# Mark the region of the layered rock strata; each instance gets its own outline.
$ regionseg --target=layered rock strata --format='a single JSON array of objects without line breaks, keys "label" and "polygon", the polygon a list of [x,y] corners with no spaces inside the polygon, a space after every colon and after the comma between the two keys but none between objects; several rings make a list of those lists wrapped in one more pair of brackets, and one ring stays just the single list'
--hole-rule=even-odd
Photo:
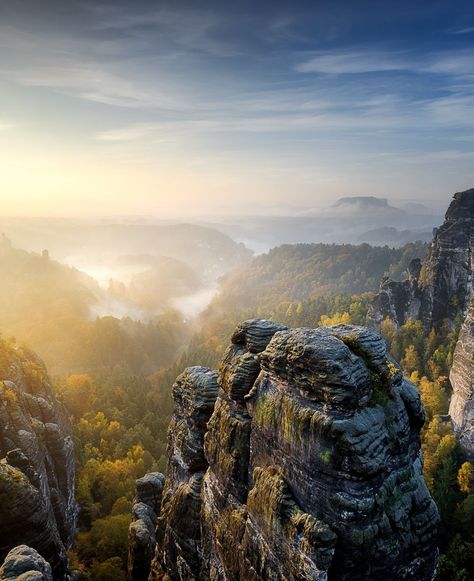
[{"label": "layered rock strata", "polygon": [[[177,406],[170,431],[169,449],[170,469],[157,526],[157,546],[150,579],[173,580],[343,580],[432,580],[436,569],[438,512],[423,481],[419,434],[425,418],[416,387],[404,378],[397,363],[386,353],[384,341],[373,331],[360,327],[342,325],[330,328],[289,330],[268,321],[246,321],[238,327],[220,368],[218,396],[211,411],[211,402],[217,392],[216,375],[210,370],[190,368],[178,380],[173,390]],[[196,401],[203,398],[203,385],[209,407],[196,421]],[[192,470],[189,449],[197,460]],[[206,429],[204,418],[210,416]]]},{"label": "layered rock strata", "polygon": [[54,395],[44,365],[36,355],[24,349],[9,347],[3,343],[0,348],[0,559],[4,558],[11,549],[18,545],[27,545],[38,551],[51,565],[55,579],[64,579],[67,566],[67,550],[71,544],[74,531],[77,508],[74,498],[74,451],[69,425],[61,405]]}]

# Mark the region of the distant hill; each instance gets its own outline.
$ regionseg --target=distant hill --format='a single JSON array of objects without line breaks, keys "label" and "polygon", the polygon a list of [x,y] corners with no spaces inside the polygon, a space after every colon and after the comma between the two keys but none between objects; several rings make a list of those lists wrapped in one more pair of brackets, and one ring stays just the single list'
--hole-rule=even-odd
[{"label": "distant hill", "polygon": [[243,308],[273,305],[286,301],[302,301],[326,294],[354,294],[377,290],[382,276],[387,273],[396,278],[401,278],[411,259],[417,257],[423,257],[426,251],[426,244],[416,243],[407,245],[401,248],[375,247],[365,244],[356,246],[350,245],[300,244],[279,246],[268,253],[254,258],[249,265],[226,276],[220,293],[210,308]]},{"label": "distant hill", "polygon": [[[300,243],[357,243],[364,241],[379,245],[398,245],[421,238],[402,236],[402,240],[393,240],[393,230],[381,230],[385,228],[418,232],[431,232],[442,220],[441,214],[420,204],[405,204],[403,208],[391,205],[387,199],[374,196],[354,196],[340,198],[334,203],[324,208],[308,209],[296,215],[252,216],[222,216],[217,222],[208,224],[224,232],[235,239],[243,242],[257,252],[265,252],[278,245]],[[380,229],[377,237],[370,240],[364,235],[375,228]]]},{"label": "distant hill", "polygon": [[99,265],[107,265],[121,255],[139,255],[144,254],[170,257],[188,264],[198,273],[205,277],[218,276],[224,272],[243,263],[250,258],[251,254],[243,245],[235,242],[228,235],[213,228],[194,224],[167,224],[133,223],[107,220],[94,222],[83,220],[40,218],[12,218],[0,217],[0,231],[4,232],[14,241],[15,245],[30,251],[40,251],[46,247],[54,258],[78,267],[88,272]]},{"label": "distant hill", "polygon": [[397,228],[388,226],[369,230],[358,236],[358,242],[364,242],[377,245],[389,243],[395,246],[401,246],[410,242],[414,242],[418,241],[427,242],[431,241],[432,237],[432,230],[398,230]]},{"label": "distant hill", "polygon": [[333,205],[328,208],[328,214],[333,209],[337,212],[345,211],[351,213],[358,213],[365,212],[381,214],[385,217],[391,215],[395,217],[399,217],[405,213],[402,209],[391,206],[386,198],[381,198],[373,196],[354,196],[352,197],[343,197],[337,200]]}]

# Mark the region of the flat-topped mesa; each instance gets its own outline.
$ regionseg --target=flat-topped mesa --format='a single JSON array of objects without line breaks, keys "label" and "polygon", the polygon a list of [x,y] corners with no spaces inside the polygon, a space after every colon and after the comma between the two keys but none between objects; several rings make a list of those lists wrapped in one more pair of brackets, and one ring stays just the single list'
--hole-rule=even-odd
[{"label": "flat-topped mesa", "polygon": [[56,398],[51,387],[44,364],[35,354],[28,350],[9,346],[2,342],[0,348],[0,560],[5,558],[8,552],[18,545],[26,544],[39,552],[51,565],[54,579],[63,580],[67,573],[67,551],[71,545],[74,532],[77,509],[74,497],[74,450],[70,427],[60,402]]},{"label": "flat-topped mesa", "polygon": [[472,292],[472,280],[474,237],[474,188],[456,193],[446,213],[444,223],[434,232],[434,236],[423,264],[416,275],[417,265],[413,263],[408,280],[401,282],[384,279],[381,284],[379,293],[375,297],[369,316],[374,323],[379,324],[384,318],[389,317],[399,325],[403,325],[409,318],[421,320],[426,328],[439,327],[444,321],[453,324],[458,315],[465,316]]},{"label": "flat-topped mesa", "polygon": [[437,564],[437,509],[423,481],[419,434],[425,417],[416,387],[404,378],[397,363],[386,353],[384,340],[367,328],[343,325],[316,329],[288,329],[263,320],[243,322],[237,329],[220,368],[219,391],[204,439],[204,454],[208,467],[185,478],[172,465],[183,447],[180,440],[170,438],[170,472],[157,529],[157,548],[150,579],[185,580],[307,581],[432,580]]},{"label": "flat-topped mesa", "polygon": [[470,459],[474,461],[474,300],[471,300],[467,315],[460,332],[454,355],[453,364],[450,375],[450,380],[453,390],[449,411],[455,430],[460,442]]}]

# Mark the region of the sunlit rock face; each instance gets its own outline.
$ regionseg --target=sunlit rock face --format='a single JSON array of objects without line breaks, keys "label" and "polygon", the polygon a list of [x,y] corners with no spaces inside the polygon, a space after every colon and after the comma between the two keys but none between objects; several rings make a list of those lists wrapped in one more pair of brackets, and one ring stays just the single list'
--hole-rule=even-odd
[{"label": "sunlit rock face", "polygon": [[472,281],[474,238],[474,188],[456,193],[446,213],[444,223],[436,230],[423,265],[415,260],[410,266],[409,278],[404,283],[384,279],[372,306],[370,317],[375,324],[379,323],[388,316],[399,325],[403,325],[409,318],[421,320],[428,330],[431,326],[439,327],[444,321],[452,325],[459,314],[465,316],[472,292]]},{"label": "sunlit rock face", "polygon": [[69,425],[62,407],[54,395],[43,363],[35,354],[24,349],[16,349],[1,345],[0,351],[0,556],[2,560],[13,547],[25,544],[38,551],[51,565],[55,580],[65,578],[67,566],[67,550],[70,546],[74,532],[77,509],[74,497],[74,450]]},{"label": "sunlit rock face", "polygon": [[461,444],[472,461],[474,457],[474,301],[471,300],[467,315],[462,327],[456,347],[450,377],[453,390],[449,411],[455,430]]},{"label": "sunlit rock face", "polygon": [[[436,568],[438,512],[423,481],[419,434],[425,418],[417,391],[386,352],[384,340],[367,328],[342,325],[330,328],[289,330],[268,321],[252,320],[238,326],[220,369],[217,392],[210,370],[189,369],[178,380],[173,391],[178,405],[170,430],[169,451],[170,467],[157,528],[157,548],[149,579],[174,580],[369,580],[432,580]],[[210,401],[217,395],[212,411],[206,405],[207,428],[193,417],[201,407],[195,401]],[[197,464],[193,469],[187,451],[193,449]]]}]

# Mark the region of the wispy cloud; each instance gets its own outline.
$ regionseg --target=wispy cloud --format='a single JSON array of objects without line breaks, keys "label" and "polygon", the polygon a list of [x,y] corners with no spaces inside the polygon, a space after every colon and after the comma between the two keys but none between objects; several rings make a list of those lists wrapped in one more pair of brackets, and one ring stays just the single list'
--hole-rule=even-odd
[{"label": "wispy cloud", "polygon": [[356,50],[345,50],[334,52],[324,52],[316,54],[309,59],[296,65],[296,70],[300,72],[307,73],[344,74],[353,74],[408,70],[413,67],[409,61],[401,55],[391,53],[373,50],[360,51]]},{"label": "wispy cloud", "polygon": [[474,26],[470,26],[472,27],[467,27],[454,30],[451,31],[452,34],[458,35],[462,35],[474,33]]},{"label": "wispy cloud", "polygon": [[442,52],[436,51],[421,54],[407,51],[399,52],[387,52],[374,47],[366,50],[360,50],[356,48],[349,48],[342,51],[333,51],[321,52],[302,62],[296,64],[295,70],[304,73],[319,73],[337,75],[401,72],[412,72],[421,74],[434,73],[457,76],[474,74],[474,55],[471,50],[457,49]]},{"label": "wispy cloud", "polygon": [[162,46],[167,46],[167,50],[173,50],[173,47],[179,47],[216,56],[226,57],[241,53],[241,49],[227,38],[218,35],[219,29],[224,23],[216,13],[202,7],[198,10],[188,8],[174,9],[164,6],[151,9],[144,9],[137,6],[133,12],[117,5],[109,5],[100,4],[87,7],[95,17],[95,29],[99,31],[109,31],[151,41]]},{"label": "wispy cloud", "polygon": [[474,54],[472,50],[458,50],[449,52],[435,54],[429,63],[424,68],[427,72],[431,72],[456,76],[474,75]]},{"label": "wispy cloud", "polygon": [[469,95],[457,94],[439,98],[431,101],[427,106],[435,122],[445,126],[463,128],[467,127],[471,128],[474,127],[474,94]]}]

